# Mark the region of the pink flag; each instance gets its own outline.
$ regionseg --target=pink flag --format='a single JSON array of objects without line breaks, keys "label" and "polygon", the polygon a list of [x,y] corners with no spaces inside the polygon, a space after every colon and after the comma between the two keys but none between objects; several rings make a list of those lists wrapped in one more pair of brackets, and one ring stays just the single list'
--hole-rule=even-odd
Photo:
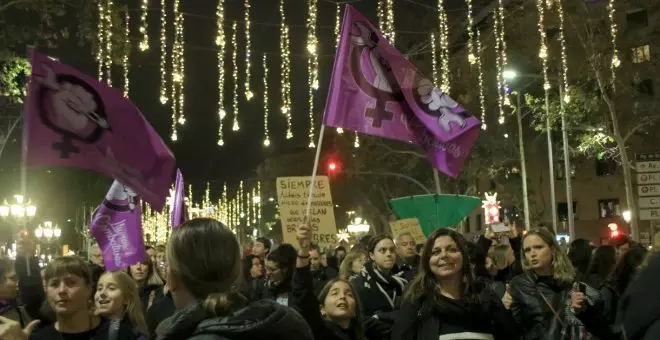
[{"label": "pink flag", "polygon": [[177,169],[175,182],[174,191],[171,198],[171,205],[170,209],[171,213],[171,224],[172,228],[176,228],[183,223],[186,219],[185,207],[184,196],[184,183],[182,174],[180,170],[181,169]]},{"label": "pink flag", "polygon": [[125,269],[132,265],[142,261],[146,258],[145,246],[142,235],[141,208],[136,195],[134,191],[115,180],[112,184],[104,200],[97,210],[90,225],[90,232],[98,243],[101,249],[106,270],[111,271]]},{"label": "pink flag", "polygon": [[117,89],[112,88],[69,66],[30,49],[32,76],[25,105],[25,119],[23,139],[23,163],[27,166],[64,166],[90,169],[122,182],[132,188],[156,210],[162,210],[168,193],[174,168],[173,154],[135,106]]},{"label": "pink flag", "polygon": [[440,171],[452,177],[458,177],[463,164],[479,134],[480,121],[470,115],[452,99],[436,87],[430,80],[419,73],[416,67],[391,45],[367,19],[350,5],[346,4],[339,45],[337,52],[325,111],[324,125],[352,130],[362,133],[415,143],[424,149],[430,162]]}]

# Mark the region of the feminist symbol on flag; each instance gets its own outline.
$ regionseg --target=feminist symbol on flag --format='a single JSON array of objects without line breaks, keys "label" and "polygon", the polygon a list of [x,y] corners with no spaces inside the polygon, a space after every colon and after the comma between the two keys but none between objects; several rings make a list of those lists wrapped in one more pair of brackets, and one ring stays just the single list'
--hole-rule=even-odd
[{"label": "feminist symbol on flag", "polygon": [[111,130],[101,96],[95,91],[93,87],[80,78],[70,75],[62,74],[58,75],[48,66],[42,65],[45,75],[41,76],[34,74],[34,80],[38,83],[37,92],[39,116],[46,127],[62,136],[61,142],[53,142],[52,149],[60,152],[60,158],[65,159],[72,153],[79,153],[80,149],[71,142],[77,140],[87,144],[94,144],[101,138],[104,132]]},{"label": "feminist symbol on flag", "polygon": [[[376,102],[374,108],[366,108],[365,113],[366,117],[372,118],[372,127],[381,128],[383,121],[392,121],[395,114],[387,109],[387,102],[399,103],[405,100],[401,91],[398,87],[391,68],[386,60],[380,54],[377,48],[379,41],[379,37],[365,25],[357,21],[354,25],[359,31],[359,35],[351,35],[350,69],[356,83],[364,93],[373,98]],[[370,65],[370,70],[365,70],[362,66],[362,58],[368,58],[364,62]],[[368,79],[373,77],[373,81]]]}]

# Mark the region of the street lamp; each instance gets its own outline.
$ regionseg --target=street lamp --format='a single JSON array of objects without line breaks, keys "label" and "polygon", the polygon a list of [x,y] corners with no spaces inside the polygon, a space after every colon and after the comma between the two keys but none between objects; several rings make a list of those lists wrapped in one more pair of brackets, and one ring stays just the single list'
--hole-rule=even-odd
[{"label": "street lamp", "polygon": [[504,70],[502,74],[504,78],[504,79],[511,80],[516,78],[517,76],[517,72],[514,70]]},{"label": "street lamp", "polygon": [[631,211],[627,210],[625,211],[623,211],[622,216],[624,220],[626,223],[630,223],[632,217],[631,215]]},{"label": "street lamp", "polygon": [[15,202],[10,204],[5,200],[4,204],[0,205],[0,217],[5,218],[9,217],[13,217],[17,219],[30,218],[36,216],[37,207],[32,204],[30,200],[26,200],[23,195],[14,195]]}]

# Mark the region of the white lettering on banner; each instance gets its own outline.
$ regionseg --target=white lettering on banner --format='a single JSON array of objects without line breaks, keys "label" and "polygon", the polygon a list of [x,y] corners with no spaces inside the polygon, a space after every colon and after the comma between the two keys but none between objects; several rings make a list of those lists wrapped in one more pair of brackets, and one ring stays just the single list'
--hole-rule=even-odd
[{"label": "white lettering on banner", "polygon": [[329,182],[327,176],[317,176],[312,184],[311,177],[283,177],[277,178],[277,194],[284,242],[291,244],[297,247],[296,232],[297,227],[304,221],[310,187],[313,187],[310,214],[307,221],[313,232],[313,242],[323,247],[334,245],[338,242],[334,211]]},{"label": "white lettering on banner", "polygon": [[123,258],[124,253],[129,252],[130,246],[125,229],[125,219],[114,223],[110,223],[112,217],[108,215],[100,215],[96,222],[96,225],[101,228],[104,235],[112,252],[112,257],[114,264],[118,267],[126,267],[129,265],[123,263]]}]

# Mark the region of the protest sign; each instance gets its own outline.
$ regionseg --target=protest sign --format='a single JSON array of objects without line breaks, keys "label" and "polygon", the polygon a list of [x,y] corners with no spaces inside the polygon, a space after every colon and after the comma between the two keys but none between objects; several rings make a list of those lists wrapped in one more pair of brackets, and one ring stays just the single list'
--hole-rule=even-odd
[{"label": "protest sign", "polygon": [[334,246],[338,242],[333,204],[328,177],[324,176],[316,176],[313,184],[310,175],[300,177],[279,177],[276,181],[278,201],[282,226],[282,233],[284,242],[297,246],[296,229],[304,220],[310,185],[313,185],[310,215],[308,218],[308,222],[313,232],[312,242],[322,247]]},{"label": "protest sign", "polygon": [[410,233],[413,238],[417,244],[422,244],[426,242],[426,238],[423,233],[418,218],[408,218],[390,222],[390,226],[393,236],[395,239],[400,235],[404,233]]}]

